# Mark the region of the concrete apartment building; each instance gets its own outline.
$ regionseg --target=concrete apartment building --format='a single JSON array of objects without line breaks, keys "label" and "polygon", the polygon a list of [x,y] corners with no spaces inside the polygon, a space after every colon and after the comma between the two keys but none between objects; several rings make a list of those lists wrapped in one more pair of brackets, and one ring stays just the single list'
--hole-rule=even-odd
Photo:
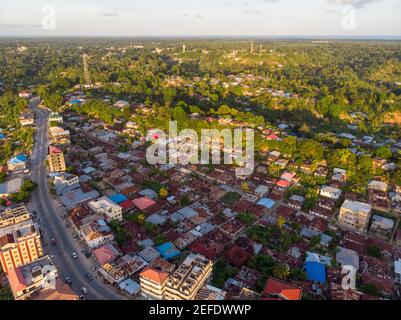
[{"label": "concrete apartment building", "polygon": [[212,271],[213,263],[202,255],[194,254],[190,254],[178,268],[169,277],[164,295],[165,300],[194,300],[196,295],[209,277]]},{"label": "concrete apartment building", "polygon": [[107,197],[104,196],[94,201],[89,202],[88,205],[89,209],[93,212],[97,214],[103,215],[106,219],[108,221],[116,220],[121,221],[122,221],[123,217],[122,216],[122,207],[118,205],[111,200]]},{"label": "concrete apartment building", "polygon": [[35,120],[34,115],[32,112],[26,112],[20,115],[22,116],[19,117],[19,121],[22,127],[23,126],[30,126],[34,125]]},{"label": "concrete apartment building", "polygon": [[52,112],[49,116],[48,121],[50,122],[48,123],[54,122],[61,123],[63,122],[63,118],[60,114]]},{"label": "concrete apartment building", "polygon": [[43,250],[40,238],[39,228],[33,224],[32,220],[28,220],[19,224],[0,229],[0,259],[3,270],[7,273],[11,270],[37,260],[43,256]]},{"label": "concrete apartment building", "polygon": [[52,144],[70,144],[70,131],[68,130],[66,130],[60,127],[51,127],[49,130],[50,140]]},{"label": "concrete apartment building", "polygon": [[65,172],[66,168],[64,156],[63,152],[57,148],[53,147],[50,147],[48,156],[49,170],[51,172]]},{"label": "concrete apartment building", "polygon": [[18,224],[24,221],[26,221],[30,219],[30,214],[26,208],[26,207],[22,206],[17,208],[12,209],[8,209],[2,212],[0,212],[0,228],[4,228],[13,225]]},{"label": "concrete apartment building", "polygon": [[169,274],[150,267],[146,267],[139,275],[140,279],[141,292],[144,297],[148,299],[163,300],[165,291],[168,280]]},{"label": "concrete apartment building", "polygon": [[339,217],[339,223],[346,227],[353,229],[360,232],[365,232],[368,226],[371,215],[372,210],[372,206],[368,204],[355,201],[346,200],[343,204],[340,210]]}]

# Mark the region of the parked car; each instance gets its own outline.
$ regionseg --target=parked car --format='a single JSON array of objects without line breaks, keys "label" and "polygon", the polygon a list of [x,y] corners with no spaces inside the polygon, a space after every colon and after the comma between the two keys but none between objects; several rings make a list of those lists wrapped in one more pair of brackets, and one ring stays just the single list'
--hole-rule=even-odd
[{"label": "parked car", "polygon": [[76,259],[78,258],[78,254],[75,252],[73,252],[72,255],[73,258]]}]

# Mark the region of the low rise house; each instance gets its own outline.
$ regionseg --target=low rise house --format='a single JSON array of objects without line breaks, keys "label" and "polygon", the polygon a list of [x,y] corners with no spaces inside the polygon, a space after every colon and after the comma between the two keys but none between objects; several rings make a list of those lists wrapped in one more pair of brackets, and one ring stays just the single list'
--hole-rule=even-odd
[{"label": "low rise house", "polygon": [[320,177],[326,178],[328,176],[329,172],[329,170],[327,166],[320,166],[322,165],[318,166],[314,174],[315,176]]},{"label": "low rise house", "polygon": [[7,163],[8,170],[14,172],[20,172],[26,169],[27,165],[27,158],[24,154],[20,154],[10,159]]},{"label": "low rise house", "polygon": [[275,162],[280,159],[281,153],[278,151],[272,151],[268,153],[268,161],[273,162]]},{"label": "low rise house", "polygon": [[259,185],[255,190],[254,192],[256,196],[260,197],[260,198],[262,197],[270,191],[270,188],[264,185]]},{"label": "low rise house", "polygon": [[249,253],[245,250],[236,245],[232,245],[226,252],[224,256],[226,261],[238,268],[242,267],[251,257],[251,254]]},{"label": "low rise house", "polygon": [[138,295],[141,289],[140,285],[136,282],[129,278],[120,283],[119,286],[120,289],[126,292],[132,296],[134,296]]},{"label": "low rise house", "polygon": [[342,192],[340,189],[331,187],[329,186],[323,186],[320,191],[320,195],[323,197],[324,197],[335,200],[339,200],[339,199],[341,196]]},{"label": "low rise house", "polygon": [[29,126],[33,126],[35,122],[35,118],[33,113],[27,112],[21,115],[19,119],[20,124],[22,127]]},{"label": "low rise house", "polygon": [[79,229],[84,225],[89,223],[97,219],[99,217],[94,214],[85,206],[80,206],[76,208],[75,208],[68,213],[68,217],[74,227],[76,232],[79,233]]},{"label": "low rise house", "polygon": [[74,189],[79,188],[80,184],[78,183],[80,182],[78,176],[72,174],[66,173],[65,173],[55,176],[54,181],[54,186],[56,191],[58,195],[61,195],[65,193]]},{"label": "low rise house", "polygon": [[93,250],[92,253],[99,265],[102,266],[108,263],[110,263],[117,259],[120,255],[119,251],[111,244],[106,244],[104,245],[99,247]]},{"label": "low rise house", "polygon": [[207,284],[205,284],[198,292],[194,300],[220,301],[224,300],[227,293],[223,290]]},{"label": "low rise house", "polygon": [[80,233],[83,239],[86,243],[89,248],[96,248],[100,246],[113,240],[114,236],[113,232],[103,219],[99,219],[84,225],[80,229]]},{"label": "low rise house", "polygon": [[381,181],[375,180],[371,180],[368,185],[368,189],[380,191],[385,192],[387,192],[388,188],[388,187],[387,183]]},{"label": "low rise house", "polygon": [[138,256],[145,260],[146,262],[150,263],[160,257],[160,253],[153,247],[151,246],[144,249],[140,252],[139,251]]},{"label": "low rise house", "polygon": [[142,211],[147,209],[152,206],[156,204],[156,202],[150,198],[146,197],[139,198],[132,201],[132,203],[138,210]]},{"label": "low rise house", "polygon": [[165,260],[169,260],[173,259],[181,254],[181,252],[176,248],[172,242],[166,242],[156,248],[157,250]]},{"label": "low rise house", "polygon": [[24,90],[20,92],[19,91],[18,96],[22,98],[29,99],[32,97],[32,92],[27,90]]},{"label": "low rise house", "polygon": [[287,203],[290,207],[296,210],[300,210],[302,208],[304,201],[305,203],[305,198],[302,196],[296,195],[292,195],[289,199]]},{"label": "low rise house", "polygon": [[345,183],[347,179],[347,171],[343,169],[339,168],[335,168],[333,171],[332,181],[336,181]]},{"label": "low rise house", "polygon": [[21,178],[18,178],[11,180],[4,183],[0,184],[0,198],[7,198],[14,194],[18,193],[20,190],[22,186],[23,179]]},{"label": "low rise house", "polygon": [[262,300],[301,300],[302,296],[302,288],[290,284],[284,281],[270,277],[269,277],[265,285],[264,289],[262,293],[263,297]]},{"label": "low rise house", "polygon": [[21,206],[23,207],[19,207],[12,209],[7,209],[4,211],[0,212],[0,229],[3,228],[13,225],[15,225],[28,220],[30,219],[30,214],[26,208],[27,207]]},{"label": "low rise house", "polygon": [[401,213],[401,193],[393,193],[389,196],[391,196],[391,200],[393,211],[397,213]]},{"label": "low rise house", "polygon": [[379,236],[387,237],[391,236],[395,225],[394,220],[378,215],[374,215],[372,219],[370,230],[372,232]]},{"label": "low rise house", "polygon": [[359,256],[357,252],[353,250],[342,247],[339,247],[339,249],[336,254],[336,261],[342,266],[352,266],[356,268],[356,270],[359,270]]},{"label": "low rise house", "polygon": [[79,300],[79,296],[74,292],[68,284],[64,283],[64,281],[59,278],[56,281],[55,286],[51,286],[43,288],[39,291],[34,294],[30,299],[38,301],[67,301]]},{"label": "low rise house", "polygon": [[360,264],[361,282],[365,284],[370,284],[374,286],[379,289],[381,293],[389,297],[394,293],[395,286],[395,281],[391,274],[390,267],[387,261],[372,257],[368,256],[362,256],[361,259]]},{"label": "low rise house", "polygon": [[99,195],[98,191],[94,190],[86,192],[84,191],[80,188],[78,188],[63,194],[59,199],[60,199],[61,203],[65,206],[67,210],[71,210],[79,206],[87,203],[99,197]]},{"label": "low rise house", "polygon": [[318,262],[315,261],[305,262],[305,269],[307,277],[307,280],[311,281],[318,284],[325,284],[326,282],[326,268],[325,264]]},{"label": "low rise house", "polygon": [[98,270],[100,274],[104,277],[106,281],[113,285],[117,284],[118,285],[125,280],[147,266],[147,264],[144,260],[137,256],[126,255],[110,263],[105,264]]}]

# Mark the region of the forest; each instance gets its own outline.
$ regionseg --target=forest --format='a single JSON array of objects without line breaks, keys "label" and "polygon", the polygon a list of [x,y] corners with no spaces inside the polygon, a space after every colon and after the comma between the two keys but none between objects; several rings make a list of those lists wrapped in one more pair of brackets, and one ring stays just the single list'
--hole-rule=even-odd
[{"label": "forest", "polygon": [[[26,101],[17,96],[22,89],[30,89],[41,97],[46,106],[56,111],[65,103],[64,96],[80,89],[89,100],[74,109],[78,112],[98,118],[112,125],[116,120],[137,122],[144,132],[151,128],[167,129],[168,120],[177,120],[180,128],[193,128],[197,130],[221,125],[215,121],[205,121],[206,117],[231,119],[236,123],[245,123],[250,126],[275,129],[282,123],[287,125],[290,136],[282,141],[268,141],[257,135],[257,147],[260,152],[275,149],[295,158],[299,163],[309,160],[316,164],[326,159],[330,167],[339,166],[350,170],[350,189],[361,193],[367,180],[376,175],[384,175],[389,180],[401,184],[400,170],[390,173],[372,169],[371,155],[388,159],[400,164],[400,154],[392,152],[386,143],[376,148],[368,148],[360,155],[350,152],[351,140],[346,138],[338,139],[338,133],[351,132],[354,136],[373,135],[380,140],[401,139],[401,46],[399,42],[334,41],[326,43],[315,43],[311,41],[260,41],[252,45],[256,50],[251,50],[251,40],[207,40],[65,39],[33,39],[21,41],[28,49],[18,53],[15,41],[3,39],[0,43],[0,98],[0,128],[18,127],[18,116],[26,106]],[[152,110],[151,117],[131,108],[115,109],[109,101],[125,100],[134,105],[144,105]],[[89,72],[93,87],[85,87],[82,56],[84,52],[88,56]],[[5,145],[4,161],[13,151],[12,145]],[[186,52],[181,50],[185,42]]]}]

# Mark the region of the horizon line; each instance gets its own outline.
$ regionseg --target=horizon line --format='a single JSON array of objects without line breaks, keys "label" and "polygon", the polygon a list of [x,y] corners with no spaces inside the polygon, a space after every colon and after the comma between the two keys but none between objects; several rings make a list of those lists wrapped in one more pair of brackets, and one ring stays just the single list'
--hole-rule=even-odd
[{"label": "horizon line", "polygon": [[86,38],[107,39],[181,39],[248,39],[250,40],[257,39],[261,40],[266,39],[274,39],[278,40],[283,39],[287,40],[290,39],[302,40],[303,39],[307,40],[311,39],[328,40],[397,40],[401,40],[401,35],[0,35],[0,39],[20,38],[33,39],[52,39],[63,38],[82,39]]}]

